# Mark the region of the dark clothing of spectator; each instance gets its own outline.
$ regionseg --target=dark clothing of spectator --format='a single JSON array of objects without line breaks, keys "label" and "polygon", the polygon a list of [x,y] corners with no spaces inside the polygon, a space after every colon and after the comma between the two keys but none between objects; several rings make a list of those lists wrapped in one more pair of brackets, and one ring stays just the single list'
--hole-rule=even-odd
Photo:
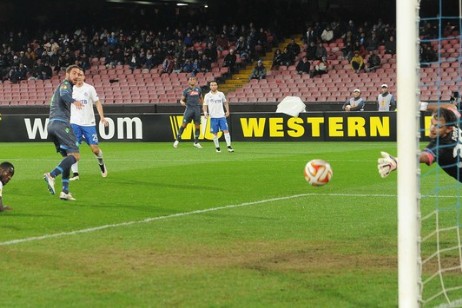
[{"label": "dark clothing of spectator", "polygon": [[256,67],[253,70],[250,79],[265,79],[266,77],[266,69],[263,64],[261,60],[260,59],[257,63]]},{"label": "dark clothing of spectator", "polygon": [[229,67],[229,69],[231,73],[235,71],[235,67],[237,59],[236,54],[235,56],[234,51],[230,50],[230,51],[224,58],[223,66],[225,67]]},{"label": "dark clothing of spectator", "polygon": [[305,57],[299,61],[296,67],[296,71],[300,74],[306,73],[307,74],[311,73],[310,72],[310,63],[306,57]]}]

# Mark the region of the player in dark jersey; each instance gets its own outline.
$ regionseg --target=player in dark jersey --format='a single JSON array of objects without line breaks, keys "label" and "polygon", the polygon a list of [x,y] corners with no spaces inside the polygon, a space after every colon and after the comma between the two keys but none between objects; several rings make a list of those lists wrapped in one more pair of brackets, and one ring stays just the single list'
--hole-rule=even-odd
[{"label": "player in dark jersey", "polygon": [[187,124],[194,120],[195,127],[194,138],[194,147],[198,148],[202,148],[198,141],[200,133],[201,112],[203,100],[202,91],[200,87],[196,85],[197,83],[197,78],[194,76],[190,76],[188,80],[189,87],[184,90],[182,96],[180,100],[181,105],[186,107],[183,118],[183,121],[180,127],[178,132],[177,137],[173,145],[174,148],[177,148],[179,143],[181,140],[181,136]]},{"label": "player in dark jersey", "polygon": [[44,174],[44,179],[51,194],[55,195],[55,178],[62,173],[62,190],[60,194],[60,199],[65,200],[75,200],[69,191],[69,179],[71,166],[80,159],[79,149],[76,138],[70,125],[70,107],[73,103],[79,110],[83,107],[82,103],[73,99],[72,96],[73,85],[77,83],[81,69],[76,65],[71,65],[66,70],[66,78],[60,84],[52,96],[50,103],[49,123],[47,127],[48,135],[54,143],[57,152],[61,154],[64,158],[57,167],[50,172]]},{"label": "player in dark jersey", "polygon": [[14,174],[14,167],[11,163],[7,162],[2,162],[0,165],[0,212],[12,209],[8,206],[3,204],[3,199],[2,195],[3,187],[4,186],[10,181]]},{"label": "player in dark jersey", "polygon": [[[445,108],[438,108],[432,115],[430,133],[430,142],[421,153],[419,159],[420,163],[431,165],[436,162],[446,173],[460,182],[462,182],[462,132],[458,126],[458,119],[456,115],[451,109]],[[398,159],[382,151],[382,158],[378,158],[378,166],[379,172],[382,177],[388,176],[392,171],[397,169]]]}]

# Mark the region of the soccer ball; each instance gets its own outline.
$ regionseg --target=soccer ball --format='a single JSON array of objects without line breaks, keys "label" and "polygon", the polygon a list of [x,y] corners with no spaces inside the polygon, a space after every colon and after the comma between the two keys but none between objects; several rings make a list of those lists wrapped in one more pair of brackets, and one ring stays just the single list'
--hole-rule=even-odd
[{"label": "soccer ball", "polygon": [[329,163],[321,159],[316,159],[309,161],[306,165],[304,169],[304,174],[306,181],[310,184],[314,186],[322,186],[328,183],[331,179],[333,175],[333,171]]}]

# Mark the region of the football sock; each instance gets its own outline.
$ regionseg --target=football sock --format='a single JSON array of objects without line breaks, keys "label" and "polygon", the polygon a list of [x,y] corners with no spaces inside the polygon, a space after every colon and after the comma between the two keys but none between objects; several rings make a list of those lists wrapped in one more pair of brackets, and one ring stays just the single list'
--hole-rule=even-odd
[{"label": "football sock", "polygon": [[215,135],[213,139],[214,144],[216,148],[219,148],[219,141],[217,136]]},{"label": "football sock", "polygon": [[69,178],[69,172],[72,165],[77,162],[77,161],[74,156],[71,155],[67,156],[66,156],[57,167],[50,172],[51,177],[55,177],[66,171],[68,172],[67,178],[68,176]]},{"label": "football sock", "polygon": [[231,146],[231,138],[229,132],[228,133],[224,133],[224,135],[227,146]]},{"label": "football sock", "polygon": [[200,134],[200,130],[201,129],[197,128],[195,130],[194,138],[195,136],[194,141],[196,143],[198,143],[198,141]]},{"label": "football sock", "polygon": [[[69,182],[70,170],[71,168],[69,167],[65,169],[63,169],[62,176],[62,191],[66,193],[66,194],[69,193]],[[69,156],[71,157],[75,159],[73,156]]]},{"label": "football sock", "polygon": [[65,179],[63,175],[62,182],[62,191],[67,194],[69,193],[69,178]]},{"label": "football sock", "polygon": [[101,149],[100,149],[98,154],[96,155],[95,155],[98,161],[99,165],[104,165],[103,157],[103,153]]},{"label": "football sock", "polygon": [[184,127],[182,126],[180,126],[177,136],[177,140],[180,141],[181,139],[182,133],[183,135]]},{"label": "football sock", "polygon": [[75,163],[71,166],[71,170],[73,174],[77,174],[79,173],[78,168],[78,162]]}]

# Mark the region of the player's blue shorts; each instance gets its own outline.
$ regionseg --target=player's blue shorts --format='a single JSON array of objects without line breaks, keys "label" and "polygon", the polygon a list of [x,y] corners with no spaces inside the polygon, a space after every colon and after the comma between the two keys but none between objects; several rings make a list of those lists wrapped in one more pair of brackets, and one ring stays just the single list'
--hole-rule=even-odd
[{"label": "player's blue shorts", "polygon": [[227,121],[225,117],[221,117],[223,118],[211,118],[210,121],[210,129],[211,133],[215,134],[219,132],[220,131],[229,130],[228,127]]},{"label": "player's blue shorts", "polygon": [[98,145],[98,138],[96,130],[96,126],[82,126],[75,124],[71,124],[72,128],[77,139],[78,144],[81,144],[83,139],[85,139],[85,142],[89,145]]}]

